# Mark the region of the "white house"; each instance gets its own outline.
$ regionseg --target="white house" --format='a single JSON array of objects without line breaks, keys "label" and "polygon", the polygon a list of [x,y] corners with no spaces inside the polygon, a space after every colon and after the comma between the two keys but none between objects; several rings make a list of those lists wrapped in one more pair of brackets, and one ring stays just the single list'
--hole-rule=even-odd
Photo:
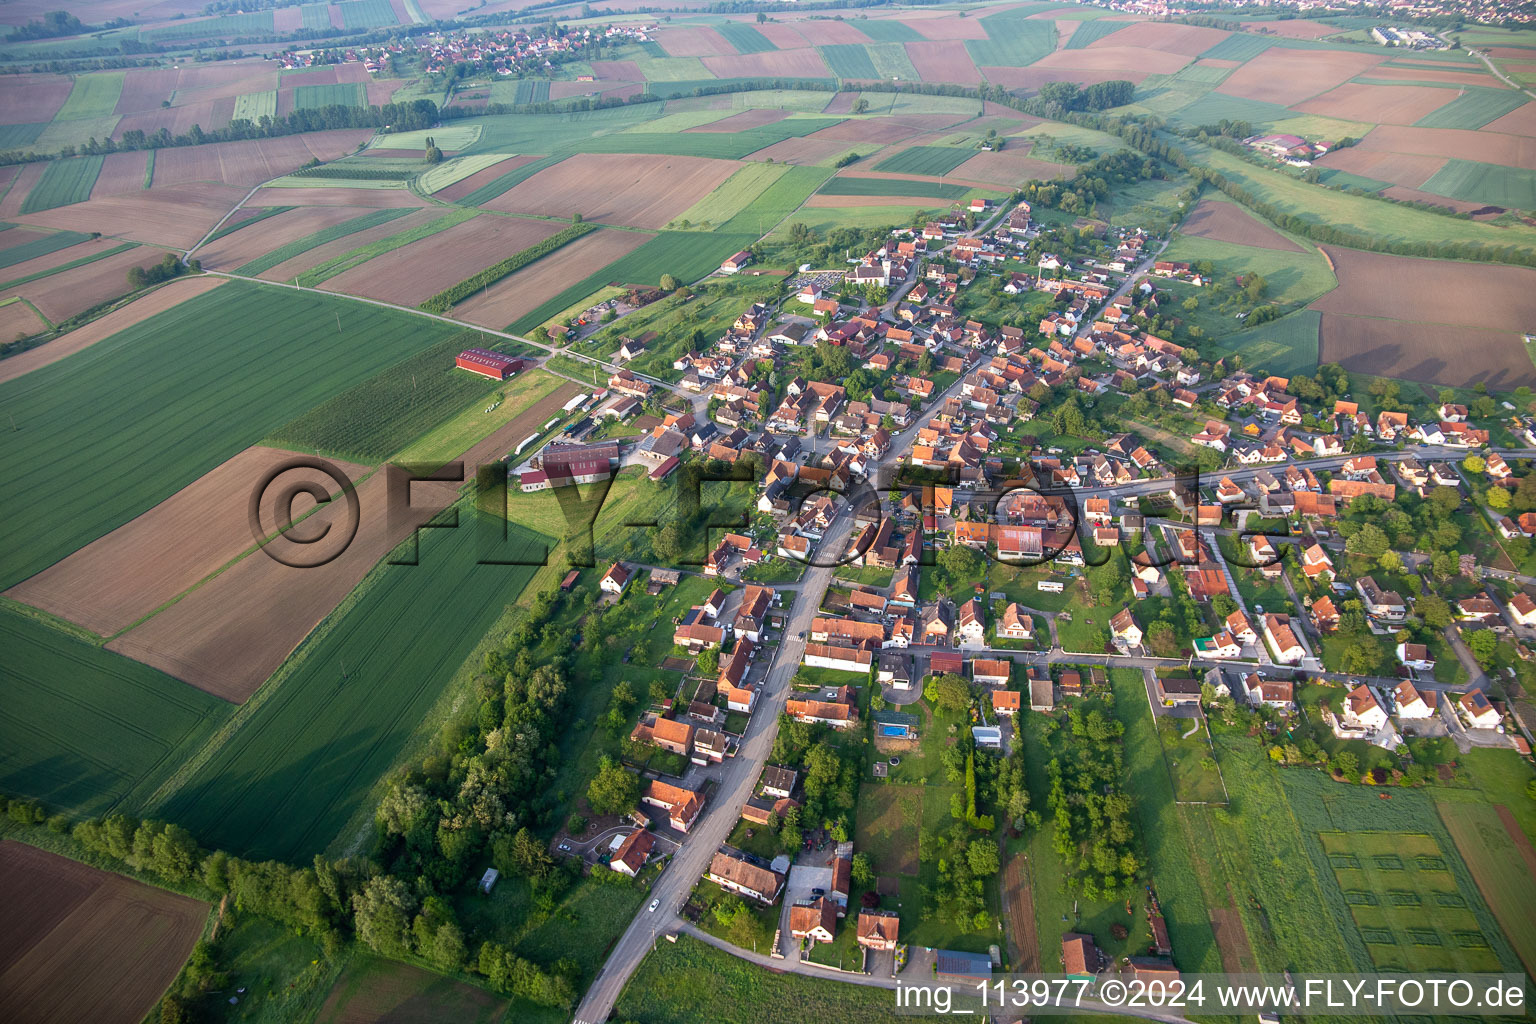
[{"label": "white house", "polygon": [[1396,647],[1396,655],[1400,663],[1412,670],[1421,671],[1432,671],[1435,665],[1435,660],[1429,653],[1426,645],[1413,643],[1399,643]]},{"label": "white house", "polygon": [[1500,725],[1500,716],[1480,689],[1473,689],[1465,694],[1458,703],[1462,715],[1472,728],[1492,729]]},{"label": "white house", "polygon": [[616,562],[601,579],[599,586],[602,592],[618,596],[623,593],[633,575],[632,571],[621,562]]},{"label": "white house", "polygon": [[1345,697],[1343,721],[1346,728],[1356,728],[1372,732],[1381,728],[1387,724],[1388,716],[1371,690],[1364,684],[1360,684]]},{"label": "white house", "polygon": [[1396,687],[1394,695],[1398,719],[1403,720],[1426,719],[1432,717],[1434,711],[1411,683],[1405,680]]},{"label": "white house", "polygon": [[1137,647],[1141,645],[1143,637],[1143,632],[1137,624],[1128,609],[1123,609],[1110,620],[1113,639],[1116,644],[1126,647]]},{"label": "white house", "polygon": [[1289,616],[1281,614],[1267,613],[1264,617],[1264,636],[1276,661],[1282,664],[1296,664],[1304,658],[1305,652],[1289,624]]}]

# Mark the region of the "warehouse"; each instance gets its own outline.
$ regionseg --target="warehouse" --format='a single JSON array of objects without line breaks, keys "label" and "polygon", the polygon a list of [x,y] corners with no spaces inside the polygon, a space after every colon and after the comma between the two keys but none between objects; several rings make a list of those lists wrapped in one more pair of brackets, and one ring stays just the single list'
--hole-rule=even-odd
[{"label": "warehouse", "polygon": [[456,360],[456,366],[495,380],[505,380],[516,374],[522,367],[522,360],[480,348],[471,348],[459,353]]}]

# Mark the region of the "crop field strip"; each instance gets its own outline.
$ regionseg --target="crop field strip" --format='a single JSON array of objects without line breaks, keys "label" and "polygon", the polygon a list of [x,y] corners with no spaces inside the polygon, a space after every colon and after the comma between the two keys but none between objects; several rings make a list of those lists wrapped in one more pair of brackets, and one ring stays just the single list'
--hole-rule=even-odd
[{"label": "crop field strip", "polygon": [[259,208],[247,207],[237,212],[241,213],[254,212],[254,215],[238,219],[233,218],[204,239],[205,244],[215,241],[243,228],[291,211],[297,207],[285,206],[275,206]]},{"label": "crop field strip", "polygon": [[[466,508],[457,528],[421,531],[418,565],[380,565],[357,591],[296,653],[290,670],[213,755],[160,809],[166,816],[185,824],[207,844],[257,857],[304,859],[325,849],[399,751],[438,693],[434,681],[448,678],[507,604],[515,600],[537,566],[478,564],[485,551],[483,527]],[[512,541],[506,555],[534,556],[548,541],[511,523]]]},{"label": "crop field strip", "polygon": [[7,651],[3,675],[7,697],[0,705],[0,785],[7,793],[24,795],[80,815],[99,815],[120,807],[137,810],[152,791],[228,716],[231,705],[157,671],[51,627],[32,614],[0,606],[0,643]]},{"label": "crop field strip", "polygon": [[[452,326],[340,299],[236,281],[138,323],[67,358],[0,385],[0,409],[16,419],[18,440],[0,452],[0,472],[18,485],[0,494],[0,512],[10,524],[10,542],[0,560],[0,585],[11,586],[158,503],[273,429],[355,382],[360,369],[379,370],[455,332]],[[202,439],[197,447],[177,443],[191,431]],[[31,513],[40,502],[51,510],[45,518]],[[212,378],[227,383],[210,388]]]},{"label": "crop field strip", "polygon": [[1081,49],[1126,27],[1128,23],[1099,18],[1078,25],[1063,49]]},{"label": "crop field strip", "polygon": [[864,196],[919,197],[957,200],[965,197],[972,189],[968,186],[911,180],[868,178],[838,176],[830,179],[818,190],[818,194],[828,196]]},{"label": "crop field strip", "polygon": [[1054,23],[1048,20],[1031,20],[991,16],[980,19],[989,37],[985,40],[965,40],[965,46],[976,66],[1027,67],[1053,52],[1057,43]]},{"label": "crop field strip", "polygon": [[[315,247],[389,222],[414,212],[410,209],[384,209],[361,215],[351,220],[316,232],[276,249],[264,256],[238,267],[233,273],[248,276],[257,276]],[[273,209],[294,209],[278,207]]]},{"label": "crop field strip", "polygon": [[719,225],[757,203],[777,181],[790,170],[789,165],[752,162],[738,169],[727,180],[680,215],[674,223],[680,225],[684,221],[699,225]]},{"label": "crop field strip", "polygon": [[914,146],[898,152],[875,165],[874,170],[882,172],[937,176],[947,174],[974,156],[978,151],[962,147]]},{"label": "crop field strip", "polygon": [[88,200],[106,157],[97,156],[80,156],[50,162],[21,205],[20,212],[24,214],[40,212]]},{"label": "crop field strip", "polygon": [[918,42],[926,41],[926,37],[905,23],[894,19],[867,19],[859,22],[855,27],[863,34],[875,42],[897,43]]},{"label": "crop field strip", "polygon": [[839,78],[851,79],[874,80],[880,77],[872,58],[864,44],[835,44],[818,47],[818,50],[827,64]]},{"label": "crop field strip", "polygon": [[455,304],[570,243],[590,232],[598,229],[598,225],[587,223],[575,224],[537,242],[525,249],[430,297],[419,304],[420,309],[440,314],[448,312]]},{"label": "crop field strip", "polygon": [[375,257],[405,246],[464,222],[478,215],[480,211],[459,209],[450,211],[428,223],[387,237],[350,251],[325,262],[300,275],[296,283],[306,287],[314,287]]},{"label": "crop field strip", "polygon": [[112,116],[122,91],[124,79],[124,72],[105,72],[78,76],[65,103],[54,116],[55,122]]},{"label": "crop field strip", "polygon": [[1441,107],[1415,122],[1416,127],[1436,128],[1477,129],[1523,106],[1528,99],[1525,95],[1509,90],[1473,87]]},{"label": "crop field strip", "polygon": [[725,21],[714,26],[719,33],[741,54],[765,53],[779,49],[760,32],[751,26],[740,22]]},{"label": "crop field strip", "polygon": [[293,88],[293,101],[295,110],[319,109],[334,105],[354,107],[367,106],[365,86],[361,83],[352,82],[327,85],[301,85]]},{"label": "crop field strip", "polygon": [[80,232],[66,231],[49,233],[21,244],[0,249],[0,271],[7,267],[35,259],[88,240],[89,236]]},{"label": "crop field strip", "polygon": [[1513,209],[1526,210],[1536,209],[1536,171],[1466,160],[1452,159],[1420,186],[1421,190],[1456,199],[1487,203]]}]

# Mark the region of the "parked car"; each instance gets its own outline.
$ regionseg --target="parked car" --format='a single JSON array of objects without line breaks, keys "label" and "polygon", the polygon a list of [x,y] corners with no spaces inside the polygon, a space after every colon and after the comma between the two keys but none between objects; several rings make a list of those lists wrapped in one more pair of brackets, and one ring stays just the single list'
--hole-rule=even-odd
[{"label": "parked car", "polygon": [[658,897],[657,899],[653,899],[648,908],[648,912],[654,912],[658,909],[660,901]]}]

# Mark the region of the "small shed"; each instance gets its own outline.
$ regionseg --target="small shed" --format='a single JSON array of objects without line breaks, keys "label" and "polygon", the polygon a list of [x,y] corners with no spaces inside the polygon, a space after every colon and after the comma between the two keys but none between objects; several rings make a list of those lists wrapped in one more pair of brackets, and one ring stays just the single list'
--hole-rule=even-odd
[{"label": "small shed", "polygon": [[486,870],[481,879],[479,884],[481,892],[485,894],[490,894],[499,878],[499,872],[496,868],[492,867]]}]

